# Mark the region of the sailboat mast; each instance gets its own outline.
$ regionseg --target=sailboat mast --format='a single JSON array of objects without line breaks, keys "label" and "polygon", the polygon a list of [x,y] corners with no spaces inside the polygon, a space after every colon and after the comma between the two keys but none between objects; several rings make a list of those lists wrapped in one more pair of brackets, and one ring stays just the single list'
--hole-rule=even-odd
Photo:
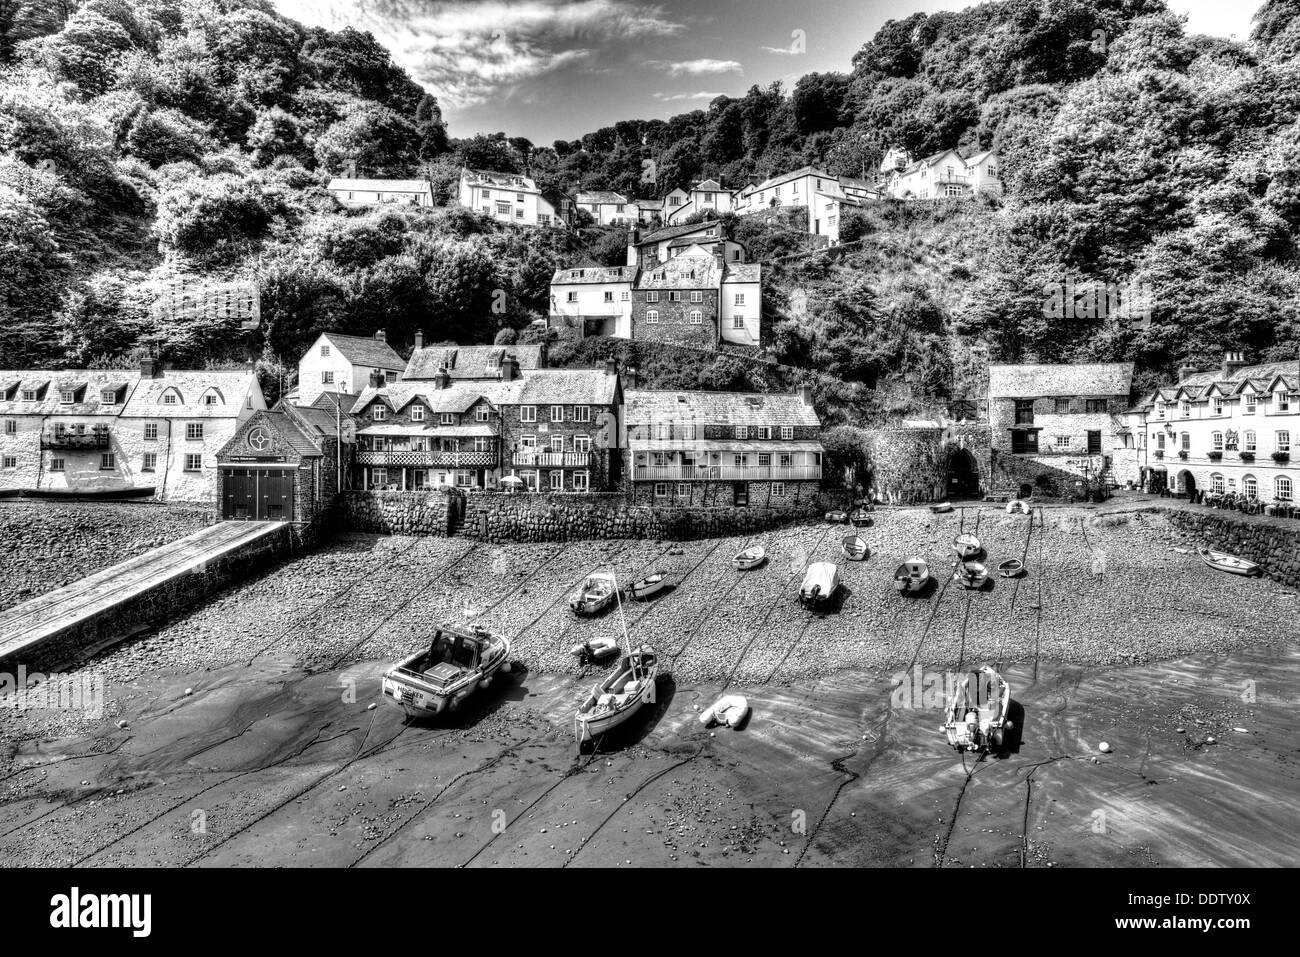
[{"label": "sailboat mast", "polygon": [[611,567],[611,577],[613,582],[623,635],[624,643],[627,650],[628,657],[632,667],[634,678],[639,678],[639,671],[637,659],[632,653],[631,646],[621,599],[621,591],[617,579],[616,573]]}]

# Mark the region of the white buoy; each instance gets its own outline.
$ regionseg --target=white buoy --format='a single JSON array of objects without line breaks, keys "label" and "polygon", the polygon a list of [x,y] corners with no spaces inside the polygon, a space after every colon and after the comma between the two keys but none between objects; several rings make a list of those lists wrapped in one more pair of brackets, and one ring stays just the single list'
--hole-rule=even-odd
[{"label": "white buoy", "polygon": [[193,693],[193,689],[189,687],[184,690],[184,696],[191,696]]},{"label": "white buoy", "polygon": [[1108,742],[1102,741],[1099,745],[1099,750],[1103,753],[1108,753],[1111,751],[1111,747]]}]

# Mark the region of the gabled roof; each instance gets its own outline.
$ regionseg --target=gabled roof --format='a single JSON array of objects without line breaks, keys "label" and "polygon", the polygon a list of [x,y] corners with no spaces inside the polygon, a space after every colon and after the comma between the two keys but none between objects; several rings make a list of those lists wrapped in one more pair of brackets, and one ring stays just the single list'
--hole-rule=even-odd
[{"label": "gabled roof", "polygon": [[343,392],[334,392],[324,391],[310,404],[311,408],[327,411],[333,415],[337,406],[346,415],[356,400],[357,395]]},{"label": "gabled roof", "polygon": [[649,210],[652,209],[662,209],[665,202],[661,199],[637,199],[632,201],[641,209]]},{"label": "gabled roof", "polygon": [[484,397],[483,390],[471,383],[456,383],[441,389],[428,382],[408,382],[404,380],[399,382],[377,388],[367,388],[358,398],[351,413],[359,415],[376,402],[381,402],[394,412],[400,411],[417,400],[435,414],[446,412],[465,413]]},{"label": "gabled roof", "polygon": [[672,289],[699,289],[712,288],[719,285],[720,267],[712,255],[702,251],[689,250],[654,267],[642,270],[634,287],[639,290]]},{"label": "gabled roof", "polygon": [[639,247],[654,244],[700,232],[717,231],[710,236],[722,237],[721,225],[716,221],[708,221],[703,223],[665,227],[648,234],[635,243]]},{"label": "gabled roof", "polygon": [[[129,387],[140,377],[137,370],[16,370],[12,371],[0,371],[0,413],[37,415],[60,413],[82,415],[116,415],[121,414]],[[21,397],[24,389],[44,389],[39,399],[25,402]],[[77,394],[75,403],[62,403],[61,391],[73,388]],[[102,403],[102,392],[113,390],[117,402]]]},{"label": "gabled roof", "polygon": [[[248,396],[255,390],[261,391],[253,371],[186,371],[166,370],[158,378],[140,378],[122,410],[122,415],[132,417],[238,418],[246,408]],[[221,394],[222,401],[214,405],[205,405],[200,401],[203,395],[214,388]],[[175,391],[180,400],[175,404],[165,404],[163,398],[166,393]]]},{"label": "gabled roof", "polygon": [[637,268],[633,266],[584,266],[582,267],[557,268],[551,281],[552,285],[595,284],[630,282],[634,280]]},{"label": "gabled roof", "polygon": [[515,359],[521,371],[545,367],[545,346],[540,344],[486,345],[463,346],[451,344],[434,344],[413,351],[402,380],[431,380],[445,367],[452,380],[498,380],[499,374],[499,358],[508,355]]},{"label": "gabled roof", "polygon": [[1268,384],[1263,391],[1270,391],[1279,376],[1288,377],[1294,381],[1300,372],[1300,365],[1294,360],[1289,361],[1277,361],[1237,367],[1229,375],[1225,375],[1222,369],[1194,372],[1184,377],[1175,385],[1204,388],[1216,382],[1240,386],[1246,379],[1256,384],[1263,382]]},{"label": "gabled roof", "polygon": [[767,189],[791,180],[811,176],[822,178],[834,182],[838,182],[838,178],[818,168],[811,166],[804,166],[793,171],[772,177],[758,184],[751,191],[759,191]]},{"label": "gabled roof", "polygon": [[719,183],[713,179],[707,179],[695,184],[692,188],[693,191],[711,192],[726,192],[727,190]]},{"label": "gabled roof", "polygon": [[625,394],[626,421],[630,425],[687,424],[691,425],[800,426],[820,427],[820,422],[812,406],[805,404],[800,395],[664,390],[628,390]]},{"label": "gabled roof", "polygon": [[331,345],[353,365],[380,369],[401,370],[406,364],[386,341],[368,337],[357,337],[330,332],[326,332],[320,337],[328,340]]},{"label": "gabled roof", "polygon": [[518,399],[518,403],[539,405],[552,404],[610,405],[616,402],[618,390],[618,376],[610,374],[603,369],[540,369],[525,374],[521,380],[522,386]]},{"label": "gabled roof", "polygon": [[1030,398],[1066,396],[1127,396],[1131,389],[1133,362],[1120,363],[1068,364],[990,364],[988,394],[992,398]]},{"label": "gabled roof", "polygon": [[613,191],[588,191],[578,193],[575,198],[577,203],[592,205],[621,204],[625,205],[629,203],[628,198]]},{"label": "gabled roof", "polygon": [[727,263],[724,267],[722,282],[746,283],[761,282],[761,265],[757,263]]},{"label": "gabled roof", "polygon": [[431,185],[428,180],[412,179],[369,179],[335,178],[330,181],[328,188],[330,191],[341,190],[388,192],[432,193]]},{"label": "gabled roof", "polygon": [[462,179],[474,184],[485,186],[529,192],[537,192],[536,182],[531,178],[522,174],[506,173],[462,168]]}]

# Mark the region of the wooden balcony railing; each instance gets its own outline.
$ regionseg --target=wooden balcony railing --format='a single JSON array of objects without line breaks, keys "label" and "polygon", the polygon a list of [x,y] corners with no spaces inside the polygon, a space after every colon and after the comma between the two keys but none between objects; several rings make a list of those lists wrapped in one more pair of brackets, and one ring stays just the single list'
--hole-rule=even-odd
[{"label": "wooden balcony railing", "polygon": [[511,466],[528,468],[549,467],[589,468],[594,465],[595,458],[592,452],[560,452],[529,450],[521,450],[513,453],[511,460]]},{"label": "wooden balcony railing", "polygon": [[633,479],[639,481],[743,480],[747,481],[770,480],[782,481],[797,480],[821,480],[823,467],[817,465],[773,466],[696,466],[682,465],[657,466],[636,465],[633,469]]},{"label": "wooden balcony railing", "polygon": [[357,464],[366,466],[395,467],[495,468],[498,463],[497,451],[448,451],[390,450],[386,451],[358,450],[356,454]]}]

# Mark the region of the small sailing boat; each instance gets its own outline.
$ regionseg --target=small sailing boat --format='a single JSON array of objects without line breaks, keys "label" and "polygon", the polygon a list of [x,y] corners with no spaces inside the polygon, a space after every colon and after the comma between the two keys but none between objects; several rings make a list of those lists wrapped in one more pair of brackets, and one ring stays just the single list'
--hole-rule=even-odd
[{"label": "small sailing boat", "polygon": [[919,559],[911,559],[898,566],[894,574],[894,586],[900,593],[914,593],[922,591],[928,584],[930,580],[930,573],[927,563]]},{"label": "small sailing boat", "polygon": [[1258,564],[1237,557],[1230,554],[1205,548],[1197,548],[1197,552],[1204,563],[1210,567],[1222,572],[1246,576],[1253,576],[1262,574],[1262,570]]},{"label": "small sailing boat", "polygon": [[959,559],[963,560],[977,556],[983,550],[980,541],[973,533],[963,533],[956,536],[953,541],[953,547]]},{"label": "small sailing boat", "polygon": [[667,575],[661,572],[655,572],[634,582],[630,589],[630,597],[636,600],[645,600],[662,590],[667,583]]},{"label": "small sailing boat", "polygon": [[1001,562],[997,567],[998,574],[1002,577],[1009,578],[1017,577],[1025,572],[1025,565],[1021,560],[1012,558]]},{"label": "small sailing boat", "polygon": [[844,557],[851,561],[863,561],[869,556],[869,546],[859,535],[848,535],[842,541],[841,550]]},{"label": "small sailing boat", "polygon": [[739,570],[749,570],[760,566],[766,559],[766,552],[763,546],[756,545],[745,549],[736,555],[733,559],[734,566]]},{"label": "small sailing boat", "polygon": [[946,708],[947,720],[941,729],[946,733],[950,745],[959,751],[988,751],[1002,746],[1004,733],[1014,727],[1007,717],[1010,700],[1009,686],[995,669],[987,665],[979,670],[968,673],[958,685]]},{"label": "small sailing boat", "polygon": [[[631,650],[625,617],[622,621],[623,636],[629,647],[613,674],[603,681],[596,684],[575,715],[575,733],[580,749],[610,730],[626,722],[644,706],[655,702],[659,662],[654,650],[645,644]],[[615,593],[621,617],[622,605],[615,580]]]}]

